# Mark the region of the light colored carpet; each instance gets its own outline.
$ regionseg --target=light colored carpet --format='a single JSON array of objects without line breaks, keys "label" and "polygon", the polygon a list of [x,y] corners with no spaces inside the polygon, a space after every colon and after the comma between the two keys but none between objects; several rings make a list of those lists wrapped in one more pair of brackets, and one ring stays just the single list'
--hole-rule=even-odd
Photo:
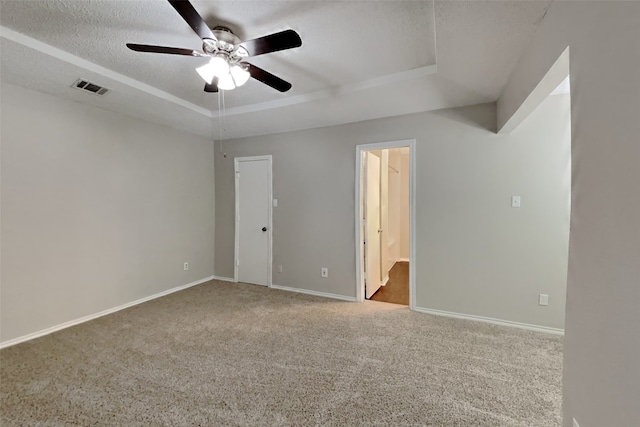
[{"label": "light colored carpet", "polygon": [[348,303],[249,285],[214,281],[0,351],[1,425],[236,425],[240,426],[319,425],[552,426],[561,424],[561,379],[562,339],[556,336],[411,312],[405,307],[380,302]]}]

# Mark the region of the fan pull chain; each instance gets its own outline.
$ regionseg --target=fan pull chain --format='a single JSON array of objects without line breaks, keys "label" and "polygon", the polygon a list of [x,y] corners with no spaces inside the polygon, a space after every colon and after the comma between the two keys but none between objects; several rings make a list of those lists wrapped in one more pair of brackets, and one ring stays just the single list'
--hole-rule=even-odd
[{"label": "fan pull chain", "polygon": [[[213,110],[211,110],[211,139],[213,143],[214,151],[215,154],[215,147],[216,137],[215,132],[216,134],[215,123],[215,117],[213,113]],[[222,149],[222,147],[220,143],[219,146],[220,152]]]},{"label": "fan pull chain", "polygon": [[226,153],[223,153],[222,144],[222,120],[221,116],[222,112],[221,101],[221,96],[220,92],[222,92],[223,91],[218,91],[218,97],[217,95],[218,105],[218,135],[219,135],[218,139],[219,143],[219,152],[222,153],[224,158],[226,158]]},{"label": "fan pull chain", "polygon": [[225,92],[223,89],[222,94],[222,114],[223,112],[222,121],[222,126],[223,134],[226,129],[226,109],[225,96]]}]

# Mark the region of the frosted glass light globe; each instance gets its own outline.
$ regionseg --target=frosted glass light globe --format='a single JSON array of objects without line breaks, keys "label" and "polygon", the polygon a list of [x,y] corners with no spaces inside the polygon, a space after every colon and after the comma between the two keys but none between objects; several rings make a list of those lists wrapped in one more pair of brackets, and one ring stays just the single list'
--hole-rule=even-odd
[{"label": "frosted glass light globe", "polygon": [[237,64],[230,68],[232,69],[230,71],[237,88],[243,85],[249,80],[250,74],[242,65]]},{"label": "frosted glass light globe", "polygon": [[219,56],[215,56],[210,60],[209,64],[212,70],[213,75],[220,78],[229,74],[229,65],[225,58]]},{"label": "frosted glass light globe", "polygon": [[212,83],[214,77],[221,77],[229,75],[229,65],[226,60],[222,57],[218,56],[214,56],[208,63],[200,67],[196,68],[196,70],[199,74],[208,84]]}]

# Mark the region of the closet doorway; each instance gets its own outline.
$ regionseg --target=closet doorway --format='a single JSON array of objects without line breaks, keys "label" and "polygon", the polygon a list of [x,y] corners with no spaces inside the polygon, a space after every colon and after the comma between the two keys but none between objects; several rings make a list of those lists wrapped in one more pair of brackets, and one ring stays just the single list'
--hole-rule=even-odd
[{"label": "closet doorway", "polygon": [[357,296],[358,302],[367,299],[405,305],[413,307],[415,298],[414,268],[413,257],[414,240],[413,236],[414,210],[415,140],[407,140],[384,143],[359,145],[356,150],[356,226],[357,252],[356,256]]}]

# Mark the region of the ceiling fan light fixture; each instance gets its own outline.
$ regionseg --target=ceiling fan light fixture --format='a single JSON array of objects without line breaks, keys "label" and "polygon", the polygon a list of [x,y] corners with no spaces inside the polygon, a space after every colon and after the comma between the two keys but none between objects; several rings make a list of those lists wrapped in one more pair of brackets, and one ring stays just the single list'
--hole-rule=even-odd
[{"label": "ceiling fan light fixture", "polygon": [[196,68],[196,70],[199,74],[208,84],[212,83],[214,77],[218,77],[221,78],[225,76],[229,75],[230,69],[229,65],[227,61],[224,57],[220,56],[213,56],[210,61],[206,64],[200,67]]},{"label": "ceiling fan light fixture", "polygon": [[250,74],[246,66],[239,64],[235,64],[231,66],[229,74],[219,77],[218,80],[217,87],[222,90],[232,90],[243,85],[247,82],[250,77]]},{"label": "ceiling fan light fixture", "polygon": [[[195,69],[206,82],[205,92],[218,92],[218,88],[230,90],[243,85],[251,77],[280,92],[285,92],[291,89],[291,84],[276,76],[252,64],[242,62],[247,58],[302,46],[302,41],[298,33],[290,28],[286,30],[242,42],[229,28],[218,26],[210,29],[205,21],[194,8],[189,0],[168,0],[171,5],[198,36],[203,42],[202,51],[185,48],[127,43],[126,46],[131,50],[138,52],[156,53],[194,57],[198,58],[209,57],[209,63]],[[220,80],[222,85],[217,85]]]}]

